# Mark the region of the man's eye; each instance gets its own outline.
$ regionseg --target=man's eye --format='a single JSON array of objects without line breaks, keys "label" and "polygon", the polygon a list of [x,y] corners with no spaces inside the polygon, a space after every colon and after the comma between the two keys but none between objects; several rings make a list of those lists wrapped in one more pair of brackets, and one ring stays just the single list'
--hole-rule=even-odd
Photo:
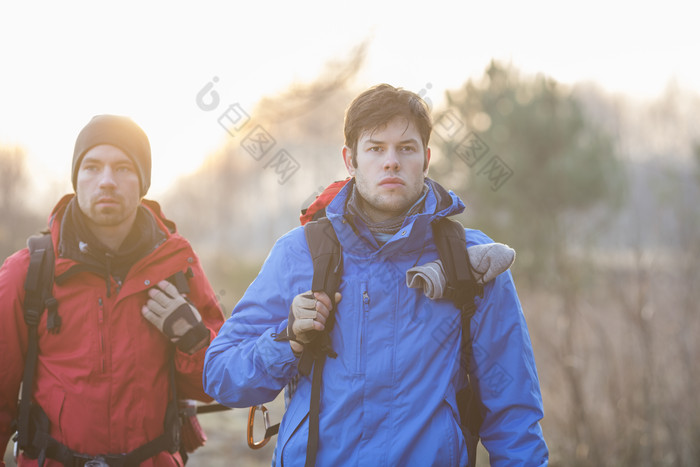
[{"label": "man's eye", "polygon": [[377,152],[382,151],[383,148],[378,146],[373,146],[375,147],[370,147],[369,150],[371,152]]},{"label": "man's eye", "polygon": [[401,152],[415,152],[415,148],[412,146],[401,146],[400,149]]}]

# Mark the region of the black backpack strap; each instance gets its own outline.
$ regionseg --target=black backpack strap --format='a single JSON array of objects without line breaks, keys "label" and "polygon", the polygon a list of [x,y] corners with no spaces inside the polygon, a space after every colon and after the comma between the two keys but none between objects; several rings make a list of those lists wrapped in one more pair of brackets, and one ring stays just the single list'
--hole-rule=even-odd
[{"label": "black backpack strap", "polygon": [[331,300],[332,309],[326,322],[324,331],[319,332],[317,337],[310,344],[306,345],[299,364],[299,370],[304,375],[311,375],[311,369],[315,360],[323,354],[334,358],[338,355],[334,351],[331,344],[329,334],[334,325],[335,295],[339,287],[342,277],[342,249],[332,226],[327,217],[319,220],[307,223],[304,227],[307,243],[313,260],[313,274],[311,288],[312,292],[325,292]]},{"label": "black backpack strap", "polygon": [[49,332],[55,333],[59,331],[61,322],[57,312],[57,303],[52,294],[54,270],[54,255],[51,235],[47,233],[39,236],[33,236],[28,239],[28,245],[30,256],[30,261],[25,282],[24,319],[28,329],[28,343],[22,383],[21,397],[18,409],[18,446],[23,449],[33,449],[30,433],[32,398],[33,387],[38,357],[38,326],[45,308],[49,308],[49,317],[46,322]]},{"label": "black backpack strap", "polygon": [[186,271],[179,271],[174,274],[166,279],[170,282],[176,287],[179,293],[184,294],[189,294],[191,290],[190,289],[188,279],[194,277],[194,274],[190,266]]},{"label": "black backpack strap", "polygon": [[482,288],[475,281],[468,255],[464,227],[457,221],[446,218],[441,218],[432,223],[434,240],[447,277],[447,288],[444,297],[454,302],[457,308],[471,316],[475,311],[474,297],[482,294]]},{"label": "black backpack strap", "polygon": [[312,258],[314,267],[311,290],[315,292],[325,292],[331,299],[333,305],[335,305],[334,299],[334,295],[337,291],[342,278],[342,250],[336,234],[329,219],[325,217],[317,221],[309,222],[305,227],[305,234]]},{"label": "black backpack strap", "polygon": [[480,438],[479,432],[483,419],[480,399],[471,374],[470,364],[472,355],[471,319],[476,310],[475,297],[483,295],[483,287],[477,284],[474,277],[468,255],[464,228],[459,222],[446,218],[441,218],[433,223],[433,230],[434,240],[447,277],[447,287],[445,298],[450,299],[461,312],[462,342],[462,367],[467,370],[468,386],[457,393],[457,402],[463,431],[467,445],[469,458],[469,465],[474,466],[476,462],[476,449]]},{"label": "black backpack strap", "polygon": [[342,276],[342,249],[329,219],[323,218],[316,221],[310,222],[305,225],[305,234],[312,258],[313,264],[313,274],[311,290],[315,292],[325,292],[331,300],[332,308],[324,329],[311,343],[305,346],[299,365],[299,372],[307,376],[313,370],[309,418],[309,429],[307,447],[306,467],[311,467],[315,465],[319,439],[319,422],[322,376],[325,361],[327,356],[334,358],[338,355],[333,351],[329,335],[334,325],[335,295],[339,287]]},{"label": "black backpack strap", "polygon": [[30,262],[25,281],[25,322],[29,325],[37,326],[44,309],[48,309],[47,326],[48,331],[54,334],[60,332],[61,319],[57,312],[57,302],[52,295],[52,291],[54,280],[54,263],[55,259],[51,235],[46,233],[38,236],[33,236],[28,239],[28,246],[30,254]]}]

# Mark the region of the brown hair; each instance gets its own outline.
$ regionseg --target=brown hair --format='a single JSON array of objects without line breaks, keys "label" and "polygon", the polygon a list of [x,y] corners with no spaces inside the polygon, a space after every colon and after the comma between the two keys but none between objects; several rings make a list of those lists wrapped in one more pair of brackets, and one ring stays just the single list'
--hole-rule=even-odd
[{"label": "brown hair", "polygon": [[379,84],[365,91],[354,99],[346,111],[344,126],[345,144],[351,151],[351,159],[353,166],[357,168],[357,147],[359,139],[365,131],[373,131],[385,125],[397,117],[403,117],[414,124],[420,135],[424,151],[427,149],[432,127],[432,123],[429,108],[420,96],[412,92],[386,84]]}]

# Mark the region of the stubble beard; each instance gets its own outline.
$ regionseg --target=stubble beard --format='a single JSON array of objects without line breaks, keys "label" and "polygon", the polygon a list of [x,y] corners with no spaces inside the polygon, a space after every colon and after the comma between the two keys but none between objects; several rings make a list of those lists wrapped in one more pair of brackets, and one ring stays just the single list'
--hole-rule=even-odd
[{"label": "stubble beard", "polygon": [[124,222],[128,216],[124,210],[124,200],[114,193],[109,193],[109,197],[115,199],[116,205],[100,206],[97,201],[105,194],[101,193],[91,200],[90,199],[89,211],[84,213],[89,222],[99,227],[112,227],[117,226]]},{"label": "stubble beard", "polygon": [[406,212],[417,200],[420,195],[421,191],[414,193],[410,193],[404,190],[399,190],[382,193],[377,193],[373,195],[367,195],[362,193],[358,186],[358,190],[364,210],[370,217],[374,219],[378,217],[386,218],[390,218],[398,216]]},{"label": "stubble beard", "polygon": [[91,222],[96,225],[102,227],[113,227],[118,225],[126,219],[121,209],[111,208],[98,208],[92,207],[91,213],[88,217]]}]

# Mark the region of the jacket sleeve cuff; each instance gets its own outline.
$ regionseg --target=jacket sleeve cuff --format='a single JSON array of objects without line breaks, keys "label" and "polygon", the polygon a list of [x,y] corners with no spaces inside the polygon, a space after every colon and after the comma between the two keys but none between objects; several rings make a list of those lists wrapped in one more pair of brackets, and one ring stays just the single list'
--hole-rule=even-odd
[{"label": "jacket sleeve cuff", "polygon": [[296,366],[298,362],[298,357],[293,353],[288,341],[278,341],[276,338],[278,334],[271,329],[264,333],[262,337],[255,343],[257,357],[261,359],[266,372],[272,376],[286,375],[296,371]]}]

